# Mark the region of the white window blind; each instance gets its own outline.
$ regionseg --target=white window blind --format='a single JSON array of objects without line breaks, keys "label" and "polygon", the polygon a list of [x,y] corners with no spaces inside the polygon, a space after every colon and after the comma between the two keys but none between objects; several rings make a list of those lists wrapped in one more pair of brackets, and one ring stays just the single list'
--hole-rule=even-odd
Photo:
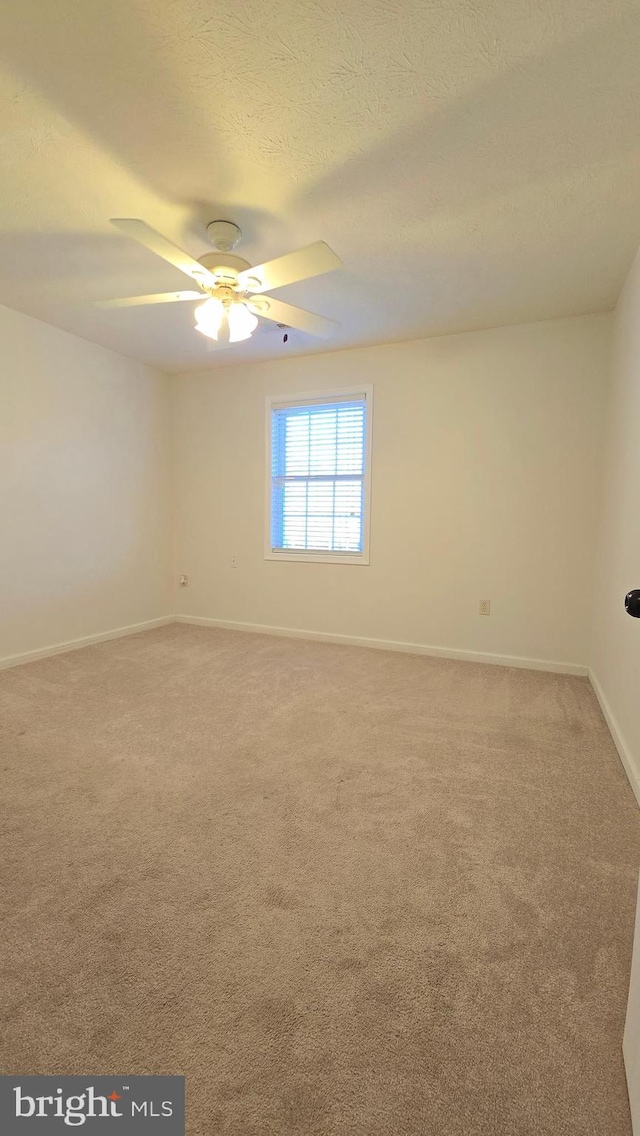
[{"label": "white window blind", "polygon": [[366,432],[367,405],[365,396],[350,399],[271,407],[271,551],[361,554],[364,547]]}]

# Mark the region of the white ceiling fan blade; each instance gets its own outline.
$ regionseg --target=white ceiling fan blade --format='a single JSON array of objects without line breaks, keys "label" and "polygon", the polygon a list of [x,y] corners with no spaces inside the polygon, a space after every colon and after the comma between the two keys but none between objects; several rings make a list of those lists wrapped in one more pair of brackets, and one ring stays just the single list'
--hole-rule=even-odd
[{"label": "white ceiling fan blade", "polygon": [[303,248],[243,271],[238,276],[240,290],[255,293],[260,293],[278,288],[329,272],[342,266],[340,259],[324,241],[318,241]]},{"label": "white ceiling fan blade", "polygon": [[332,335],[339,325],[334,321],[327,318],[304,310],[267,296],[254,300],[246,300],[246,307],[255,314],[276,322],[321,338],[327,338]]},{"label": "white ceiling fan blade", "polygon": [[124,308],[134,306],[149,305],[203,299],[207,296],[204,292],[186,291],[161,293],[98,301],[94,301],[94,306],[104,309]]},{"label": "white ceiling fan blade", "polygon": [[210,284],[215,284],[215,278],[196,260],[153,229],[141,220],[128,218],[112,218],[111,223],[118,229],[190,277],[199,281],[203,280]]}]

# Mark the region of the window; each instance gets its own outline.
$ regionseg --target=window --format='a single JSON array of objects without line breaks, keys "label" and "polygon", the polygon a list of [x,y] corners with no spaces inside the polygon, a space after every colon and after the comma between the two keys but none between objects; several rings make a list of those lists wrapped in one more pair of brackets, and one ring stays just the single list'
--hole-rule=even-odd
[{"label": "window", "polygon": [[267,399],[268,463],[267,558],[359,563],[368,564],[369,486],[371,411],[371,387],[316,396],[308,395],[291,400]]}]

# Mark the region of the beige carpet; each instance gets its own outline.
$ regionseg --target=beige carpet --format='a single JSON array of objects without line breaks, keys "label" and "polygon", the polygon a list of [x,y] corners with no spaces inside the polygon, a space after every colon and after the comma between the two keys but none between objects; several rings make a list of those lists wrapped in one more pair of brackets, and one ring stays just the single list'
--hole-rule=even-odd
[{"label": "beige carpet", "polygon": [[173,625],[6,671],[0,675],[4,888],[1,1065],[9,1073],[185,1073],[190,1136],[485,1136],[628,1136],[630,1128],[620,1048],[627,986],[640,838],[640,814],[586,679]]}]

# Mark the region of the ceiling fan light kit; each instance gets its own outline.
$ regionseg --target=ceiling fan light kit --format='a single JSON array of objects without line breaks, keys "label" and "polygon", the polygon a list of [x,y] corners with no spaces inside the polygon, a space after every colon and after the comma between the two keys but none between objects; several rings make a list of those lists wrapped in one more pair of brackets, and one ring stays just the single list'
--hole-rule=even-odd
[{"label": "ceiling fan light kit", "polygon": [[224,307],[221,301],[215,298],[211,298],[196,308],[194,313],[196,321],[195,328],[204,335],[217,340],[219,330],[225,315]]},{"label": "ceiling fan light kit", "polygon": [[331,335],[337,326],[333,321],[261,294],[269,289],[277,289],[342,267],[341,261],[325,242],[320,241],[255,267],[231,252],[241,239],[241,230],[233,222],[218,220],[207,225],[207,231],[216,251],[195,259],[138,219],[112,219],[112,224],[187,275],[197,284],[201,292],[174,292],[99,302],[98,306],[110,308],[191,300],[205,296],[209,298],[195,308],[195,329],[220,346],[248,339],[258,325],[258,317],[323,338]]},{"label": "ceiling fan light kit", "polygon": [[236,302],[230,306],[227,312],[227,318],[229,326],[229,336],[230,342],[237,342],[249,338],[258,325],[258,318],[252,313],[247,308],[244,304]]},{"label": "ceiling fan light kit", "polygon": [[216,341],[238,342],[249,338],[259,322],[257,316],[250,312],[244,304],[235,297],[222,299],[218,297],[212,297],[195,309],[196,329],[206,336]]}]

